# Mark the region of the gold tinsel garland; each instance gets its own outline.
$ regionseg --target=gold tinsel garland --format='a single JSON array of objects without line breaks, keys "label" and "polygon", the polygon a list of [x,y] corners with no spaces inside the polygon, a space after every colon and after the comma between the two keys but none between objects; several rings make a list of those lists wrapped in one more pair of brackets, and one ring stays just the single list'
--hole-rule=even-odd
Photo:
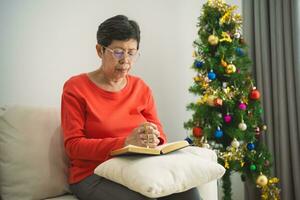
[{"label": "gold tinsel garland", "polygon": [[[260,188],[261,192],[261,199],[264,200],[280,200],[280,189],[275,185],[279,183],[279,179],[276,177],[272,177],[268,179],[265,175],[261,174],[257,179],[257,187]],[[258,181],[260,180],[262,179],[266,180],[262,182]]]},{"label": "gold tinsel garland", "polygon": [[[276,186],[278,185],[275,185],[279,183],[279,179],[276,177],[271,177],[269,178],[265,175],[261,173],[260,174],[256,179],[256,184],[259,189],[260,189],[261,193],[261,199],[264,200],[280,200],[280,189]],[[234,138],[229,147],[228,146],[225,152],[220,152],[218,153],[218,157],[222,159],[224,162],[224,166],[226,169],[230,169],[230,162],[235,161],[239,162],[241,167],[243,167],[245,163],[244,161],[244,157],[246,149],[247,149],[245,145],[240,145],[238,141]],[[197,146],[208,148],[210,148],[210,145],[208,145],[207,140],[202,137],[200,138],[195,138],[194,143]]]}]

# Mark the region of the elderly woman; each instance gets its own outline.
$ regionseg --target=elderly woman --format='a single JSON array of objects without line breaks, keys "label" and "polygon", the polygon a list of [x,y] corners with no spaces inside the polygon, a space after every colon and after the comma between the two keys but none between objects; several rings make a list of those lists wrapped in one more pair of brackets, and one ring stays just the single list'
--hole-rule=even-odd
[{"label": "elderly woman", "polygon": [[[154,99],[150,89],[143,80],[137,77],[127,74],[139,55],[140,30],[138,24],[134,21],[130,20],[125,16],[119,15],[108,19],[99,26],[97,33],[97,43],[96,47],[97,53],[102,61],[99,69],[72,77],[65,83],[62,96],[62,114],[61,118],[66,152],[70,160],[69,177],[70,189],[79,199],[86,200],[143,200],[148,198],[125,187],[99,176],[93,174],[94,169],[101,163],[110,159],[110,152],[114,150],[130,144],[140,146],[147,146],[153,148],[166,142],[166,138],[157,115]],[[188,191],[160,198],[161,199],[200,199],[197,191],[195,188]]]}]

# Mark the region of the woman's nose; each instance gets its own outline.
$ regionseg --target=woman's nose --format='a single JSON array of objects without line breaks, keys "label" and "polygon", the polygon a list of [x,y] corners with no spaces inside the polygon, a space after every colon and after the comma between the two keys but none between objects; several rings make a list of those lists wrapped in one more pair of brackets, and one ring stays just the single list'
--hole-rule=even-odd
[{"label": "woman's nose", "polygon": [[124,63],[130,63],[131,62],[131,58],[130,58],[129,54],[125,53],[123,58],[119,60],[119,63],[123,64]]}]

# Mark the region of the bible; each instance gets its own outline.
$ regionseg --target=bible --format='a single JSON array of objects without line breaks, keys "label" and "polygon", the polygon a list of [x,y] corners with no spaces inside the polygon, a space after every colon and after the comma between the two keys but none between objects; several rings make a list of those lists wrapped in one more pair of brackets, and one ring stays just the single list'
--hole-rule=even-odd
[{"label": "bible", "polygon": [[157,146],[156,148],[151,148],[143,147],[132,145],[128,145],[122,148],[114,150],[111,152],[111,156],[116,156],[126,154],[137,154],[156,155],[160,155],[169,153],[180,149],[185,147],[189,146],[189,143],[187,141],[183,140],[183,141],[172,142]]}]

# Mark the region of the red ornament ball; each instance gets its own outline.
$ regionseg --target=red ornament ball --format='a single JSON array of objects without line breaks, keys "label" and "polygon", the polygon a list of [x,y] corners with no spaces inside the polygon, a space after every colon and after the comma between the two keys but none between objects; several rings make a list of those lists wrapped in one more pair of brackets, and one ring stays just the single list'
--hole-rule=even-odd
[{"label": "red ornament ball", "polygon": [[260,138],[261,132],[255,132],[255,138],[258,139]]},{"label": "red ornament ball", "polygon": [[258,127],[256,127],[255,130],[256,134],[258,132],[260,132],[260,128]]},{"label": "red ornament ball", "polygon": [[217,97],[214,101],[215,106],[222,106],[223,102],[222,99],[218,98]]},{"label": "red ornament ball", "polygon": [[265,160],[264,165],[265,167],[269,167],[270,165],[270,161],[269,160]]},{"label": "red ornament ball", "polygon": [[202,128],[198,127],[194,127],[193,130],[193,136],[197,137],[201,137],[202,135]]},{"label": "red ornament ball", "polygon": [[254,100],[258,100],[260,97],[260,93],[256,88],[255,86],[250,93],[250,99]]}]

